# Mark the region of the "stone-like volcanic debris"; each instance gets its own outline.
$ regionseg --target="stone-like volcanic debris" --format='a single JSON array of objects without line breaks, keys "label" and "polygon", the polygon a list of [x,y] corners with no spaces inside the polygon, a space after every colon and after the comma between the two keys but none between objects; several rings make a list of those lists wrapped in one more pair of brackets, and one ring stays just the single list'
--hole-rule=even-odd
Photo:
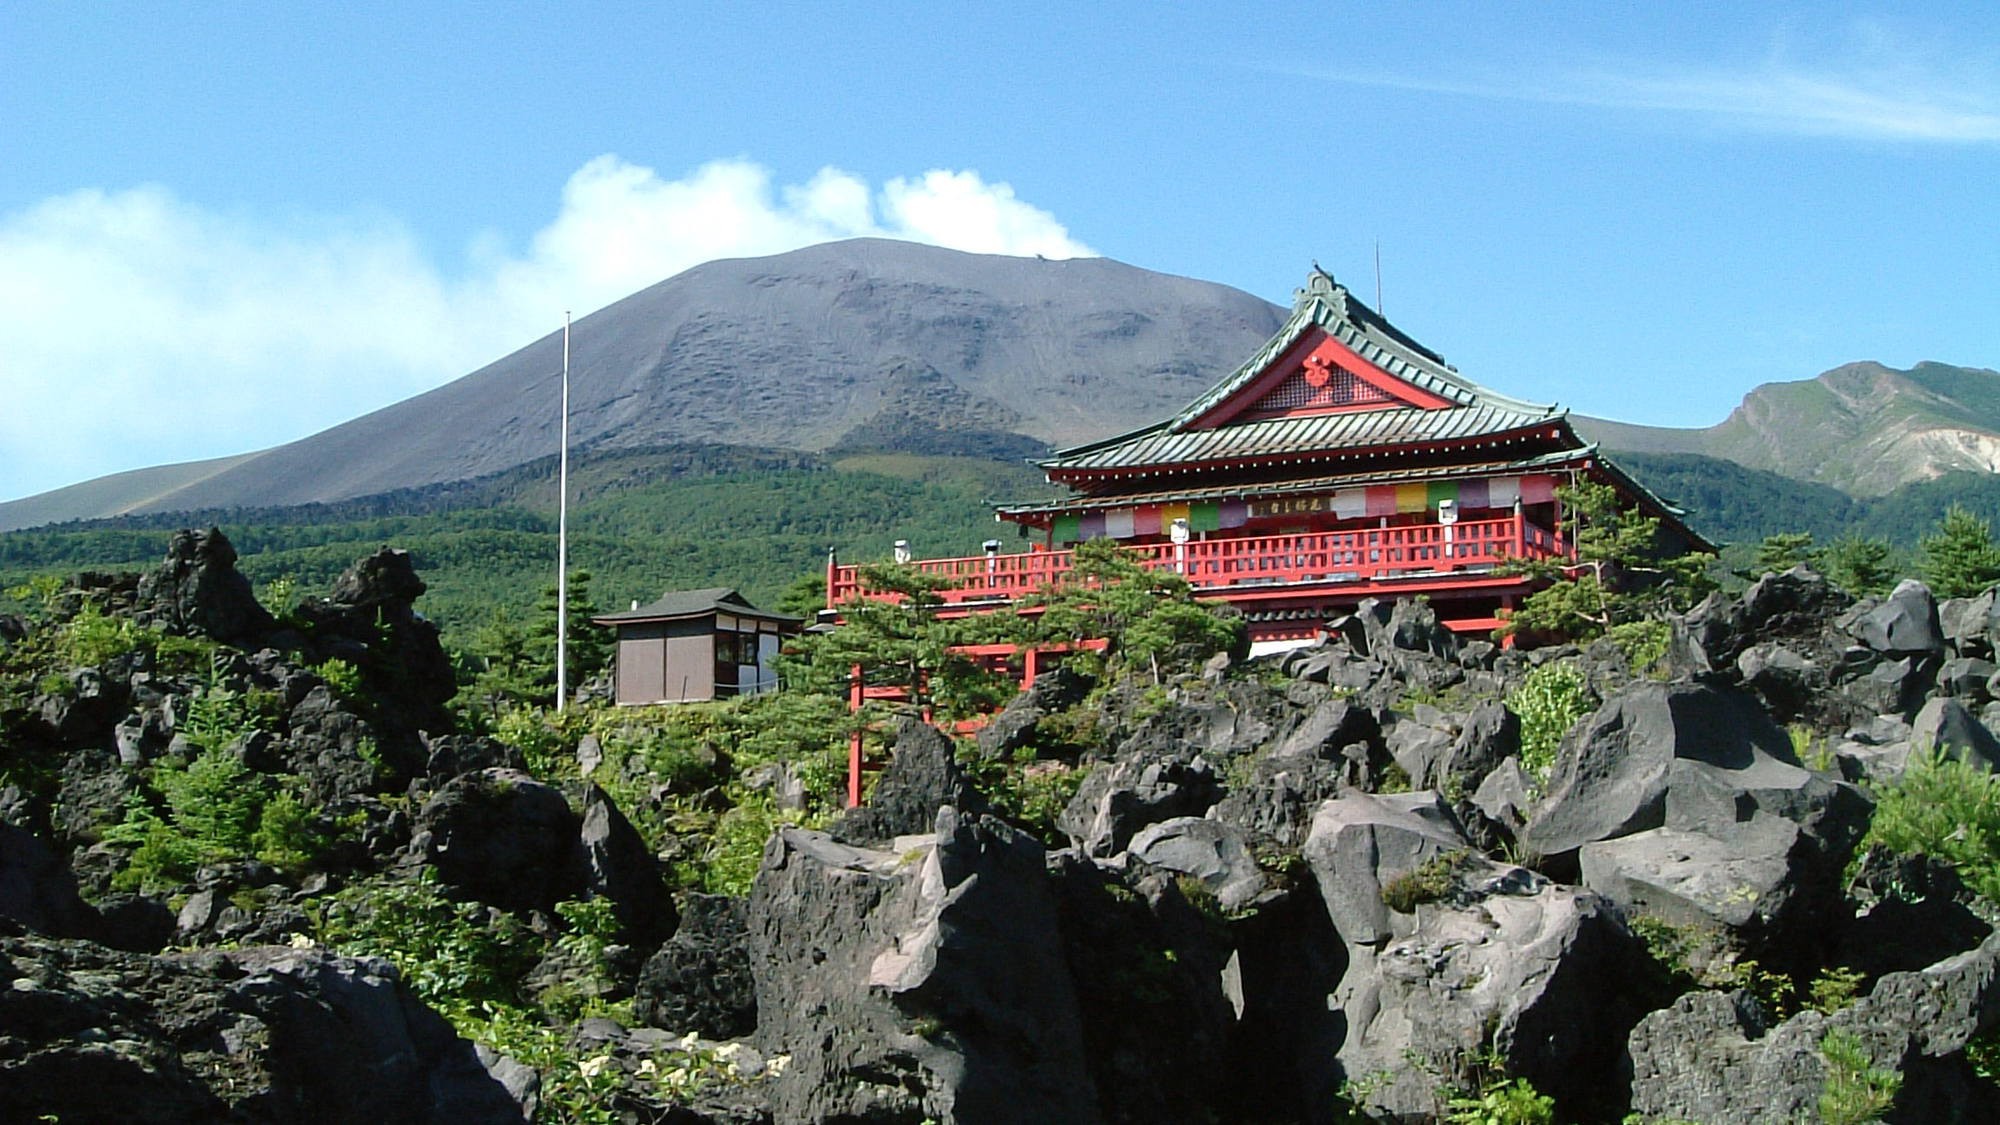
[{"label": "stone-like volcanic debris", "polygon": [[1468,845],[1453,815],[1434,791],[1383,796],[1355,792],[1323,804],[1315,815],[1303,851],[1325,900],[1329,918],[1345,943],[1351,947],[1377,945],[1395,936],[1391,926],[1391,910],[1383,901],[1383,887],[1389,880],[1408,874],[1442,854],[1465,850]]},{"label": "stone-like volcanic debris", "polygon": [[1961,1056],[1968,1041],[2000,1024],[2000,939],[1990,938],[1982,946],[1916,972],[1892,973],[1879,981],[1869,995],[1829,1016],[1810,1009],[1770,1029],[1762,1012],[1745,994],[1691,993],[1640,1020],[1628,1039],[1632,1110],[1654,1118],[1699,1120],[1707,1125],[1756,1125],[1775,1121],[1814,1120],[1828,1071],[1820,1046],[1829,1031],[1849,1032],[1860,1043],[1872,1066],[1898,1070],[1903,1082],[1888,1121],[1987,1123],[2000,1119],[2000,1088],[1973,1075]]},{"label": "stone-like volcanic debris", "polygon": [[182,1123],[245,1122],[525,1122],[525,1109],[445,1021],[411,997],[386,961],[337,957],[320,950],[263,947],[160,956],[120,953],[86,943],[0,937],[0,1119]]},{"label": "stone-like volcanic debris", "polygon": [[[1747,695],[1699,685],[1638,683],[1611,699],[1566,739],[1547,793],[1523,834],[1523,843],[1560,864],[1585,844],[1663,827],[1706,830],[1747,818],[1753,807],[1803,822],[1818,820],[1824,810],[1838,807],[1847,819],[1858,819],[1866,804],[1848,788],[1805,769],[1794,760],[1788,737]],[[1843,836],[1852,828],[1843,826],[1828,835]]]},{"label": "stone-like volcanic debris", "polygon": [[917,856],[849,847],[821,833],[782,827],[769,843],[747,912],[761,1049],[791,1060],[771,1086],[771,1102],[778,1125],[844,1120],[983,1122],[1096,1122],[1095,1093],[1085,1070],[1077,1005],[1066,973],[1042,848],[1032,838],[992,818],[963,820],[949,809],[939,813],[935,843]]},{"label": "stone-like volcanic debris", "polygon": [[1677,924],[1727,932],[1748,952],[1761,956],[1779,937],[1798,938],[1800,927],[1823,931],[1838,902],[1839,857],[1829,857],[1792,820],[1760,812],[1746,822],[1727,826],[1713,834],[1662,828],[1583,846],[1581,856],[1582,883],[1630,911]]},{"label": "stone-like volcanic debris", "polygon": [[1970,707],[1982,706],[1992,698],[1988,687],[1999,670],[1992,661],[1980,658],[1957,657],[1946,661],[1939,669],[1936,679],[1937,688],[1940,693],[1960,700]]},{"label": "stone-like volcanic debris", "polygon": [[1253,759],[1246,776],[1237,777],[1227,796],[1210,810],[1209,816],[1239,829],[1253,839],[1267,840],[1284,847],[1297,847],[1309,832],[1314,812],[1321,803],[1338,795],[1344,789],[1344,764],[1315,757],[1270,755]]},{"label": "stone-like volcanic debris", "polygon": [[1939,604],[1940,627],[1945,639],[1952,649],[1963,657],[1992,660],[1996,657],[1995,641],[2000,635],[2000,595],[1992,588],[1973,597],[1948,599]]},{"label": "stone-like volcanic debris", "polygon": [[1990,773],[2000,768],[2000,741],[1958,699],[1935,697],[1925,702],[1911,722],[1911,746],[1976,765]]},{"label": "stone-like volcanic debris", "polygon": [[[1331,919],[1347,947],[1349,965],[1331,1001],[1346,1017],[1346,1032],[1336,1055],[1345,1074],[1390,1075],[1365,1094],[1369,1108],[1413,1121],[1432,1111],[1438,1078],[1406,1064],[1410,1051],[1454,1070],[1484,1045],[1491,1045],[1507,1060],[1508,1072],[1525,1077],[1574,1108],[1604,1106],[1609,1094],[1587,1075],[1605,1073],[1617,1058],[1617,1044],[1642,1010],[1630,996],[1644,953],[1615,908],[1595,894],[1549,883],[1533,873],[1470,856],[1436,794],[1409,794],[1394,798],[1353,795],[1323,805],[1305,850]],[[1443,883],[1402,899],[1408,910],[1390,908],[1384,888],[1411,878]]]},{"label": "stone-like volcanic debris", "polygon": [[1129,855],[1151,865],[1197,878],[1214,894],[1220,906],[1229,912],[1245,908],[1265,890],[1267,883],[1241,833],[1230,825],[1209,818],[1181,817],[1151,825],[1134,835],[1127,851]]},{"label": "stone-like volcanic debris", "polygon": [[1825,683],[1826,673],[1809,659],[1783,644],[1771,642],[1751,646],[1738,656],[1736,665],[1743,684],[1757,695],[1775,715],[1789,717],[1801,714],[1810,702],[1815,688]]},{"label": "stone-like volcanic debris", "polygon": [[642,1023],[681,1034],[691,1031],[719,1041],[751,1035],[757,1024],[755,988],[751,974],[744,900],[714,895],[690,894],[683,901],[678,930],[646,962],[636,983],[634,1011]]},{"label": "stone-like volcanic debris", "polygon": [[1846,616],[1842,623],[1849,633],[1875,651],[1894,656],[1943,657],[1944,637],[1936,601],[1927,586],[1913,579],[1905,579],[1881,602],[1871,605],[1865,603]]},{"label": "stone-like volcanic debris", "polygon": [[170,540],[166,559],[157,569],[142,578],[138,587],[139,619],[179,634],[205,636],[228,643],[249,644],[273,630],[277,624],[255,597],[250,582],[236,568],[237,552],[220,529],[210,528],[204,531],[180,530]]},{"label": "stone-like volcanic debris", "polygon": [[1083,854],[1104,859],[1125,850],[1134,834],[1145,826],[1176,817],[1202,815],[1222,797],[1222,786],[1206,761],[1198,757],[1188,762],[1172,752],[1139,751],[1122,756],[1116,761],[1093,770],[1080,785],[1077,794],[1057,817],[1057,826]]},{"label": "stone-like volcanic debris", "polygon": [[1041,721],[1051,715],[1077,706],[1087,695],[1094,683],[1091,679],[1063,665],[1037,675],[1034,683],[1017,695],[976,734],[976,743],[981,754],[988,758],[1005,758],[1022,749],[1038,745],[1042,738],[1038,731]]},{"label": "stone-like volcanic debris", "polygon": [[585,894],[611,901],[624,943],[642,950],[654,947],[675,931],[677,915],[658,862],[644,839],[601,788],[587,785],[575,848]]},{"label": "stone-like volcanic debris", "polygon": [[1993,934],[1995,928],[1971,909],[1975,897],[1949,863],[1926,856],[1902,856],[1877,845],[1858,858],[1849,894],[1857,905],[1853,919],[1842,926],[1829,962],[1857,970],[1870,980],[1891,972],[1917,970],[1975,948]]},{"label": "stone-like volcanic debris", "polygon": [[22,828],[0,822],[0,920],[10,920],[29,929],[56,936],[81,937],[96,933],[99,921],[96,913],[81,899],[69,867],[37,837]]},{"label": "stone-like volcanic debris", "polygon": [[952,742],[933,726],[908,716],[897,722],[890,763],[877,781],[866,805],[847,811],[831,830],[836,839],[851,843],[883,843],[900,836],[926,833],[932,830],[939,809],[947,805],[974,813],[985,811],[985,803],[957,761]]},{"label": "stone-like volcanic debris", "polygon": [[574,857],[580,822],[559,791],[520,771],[489,769],[456,778],[427,801],[419,813],[412,851],[434,866],[443,882],[493,906],[509,910],[551,910],[556,902],[576,897],[583,884]]}]

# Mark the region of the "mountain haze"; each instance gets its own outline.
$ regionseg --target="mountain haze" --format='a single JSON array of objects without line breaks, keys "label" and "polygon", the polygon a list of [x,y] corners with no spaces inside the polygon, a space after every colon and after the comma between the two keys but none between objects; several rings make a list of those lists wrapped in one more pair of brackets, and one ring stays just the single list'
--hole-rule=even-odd
[{"label": "mountain haze", "polygon": [[[1099,259],[1049,260],[965,253],[910,243],[868,239],[821,245],[773,257],[717,261],[695,267],[577,321],[572,332],[572,444],[611,450],[697,442],[813,452],[845,448],[1019,456],[1156,421],[1205,389],[1275,331],[1284,311],[1239,290]],[[67,490],[0,506],[0,527],[118,514],[333,501],[493,474],[555,450],[562,336],[558,332],[440,388],[295,442],[228,462],[162,491],[162,477]]]},{"label": "mountain haze", "polygon": [[1882,496],[1905,484],[1935,479],[1952,472],[2000,472],[2000,372],[1928,362],[1902,372],[1871,361],[1839,366],[1811,380],[1765,384],[1754,389],[1724,422],[1701,430],[1651,427],[1578,416],[1578,430],[1614,451],[1704,455],[1814,483],[1828,485],[1857,496]]}]

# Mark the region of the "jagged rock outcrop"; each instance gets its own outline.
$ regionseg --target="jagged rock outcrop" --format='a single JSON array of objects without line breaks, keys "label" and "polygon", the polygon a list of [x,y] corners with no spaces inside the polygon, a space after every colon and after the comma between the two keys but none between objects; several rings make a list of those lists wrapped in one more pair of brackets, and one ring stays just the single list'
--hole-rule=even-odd
[{"label": "jagged rock outcrop", "polygon": [[836,839],[849,843],[885,843],[898,836],[931,832],[940,808],[950,806],[975,815],[985,810],[985,799],[974,788],[956,759],[953,743],[931,725],[906,716],[896,725],[891,758],[866,803],[845,813],[831,831]]},{"label": "jagged rock outcrop", "polygon": [[140,580],[137,592],[140,622],[188,635],[203,636],[230,643],[249,643],[271,632],[277,623],[257,600],[247,579],[234,568],[238,553],[222,531],[212,527],[204,531],[188,530],[177,532],[169,542],[167,557],[160,567]]},{"label": "jagged rock outcrop", "polygon": [[518,1079],[512,1092],[495,1073],[513,1070],[495,1059],[492,1068],[437,1015],[415,1001],[384,961],[336,957],[317,949],[257,948],[159,956],[119,953],[89,943],[0,936],[0,1117],[13,1120],[203,1123],[219,1120],[258,1122],[526,1122],[533,1108],[533,1083]]},{"label": "jagged rock outcrop", "polygon": [[744,900],[715,895],[693,894],[683,899],[677,931],[644,964],[635,987],[635,1014],[647,1025],[680,1033],[691,1031],[718,1041],[749,1036],[757,1027],[756,997],[749,956],[749,938]]},{"label": "jagged rock outcrop", "polygon": [[[1617,1042],[1645,1009],[1634,987],[1645,954],[1614,906],[1593,894],[1472,855],[1448,809],[1434,792],[1390,797],[1351,795],[1322,806],[1304,850],[1333,925],[1346,947],[1348,966],[1330,1001],[1345,1016],[1346,1028],[1336,1056],[1345,1075],[1370,1077],[1362,1097],[1369,1109],[1397,1120],[1424,1120],[1437,1109],[1439,1084],[1457,1080],[1484,1043],[1505,1059],[1509,1073],[1525,1076],[1576,1112],[1614,1107],[1617,1097],[1590,1078],[1615,1065]],[[1430,1072],[1407,1062],[1422,1058]]]},{"label": "jagged rock outcrop", "polygon": [[520,771],[489,768],[451,780],[427,801],[419,813],[411,850],[436,870],[442,882],[486,903],[507,910],[551,910],[556,902],[578,896],[584,880],[573,859],[581,822],[559,791]]},{"label": "jagged rock outcrop", "polygon": [[1946,1123],[1992,1122],[2000,1118],[1994,1087],[1974,1077],[1961,1054],[1968,1041],[2000,1024],[2000,939],[1990,939],[1980,947],[1916,972],[1893,973],[1882,978],[1867,996],[1830,1015],[1808,1010],[1772,1027],[1754,1001],[1742,993],[1695,992],[1644,1018],[1632,1031],[1628,1047],[1632,1076],[1632,1108],[1641,1114],[1724,1125],[1787,1121],[1816,1114],[1830,1067],[1821,1047],[1830,1031],[1853,1035],[1871,1066],[1899,1072],[1903,1081],[1888,1119]]},{"label": "jagged rock outcrop", "polygon": [[1084,1064],[1075,997],[1063,972],[1056,913],[1038,843],[992,818],[963,819],[948,809],[938,815],[935,843],[914,858],[846,846],[819,832],[780,828],[768,846],[749,907],[752,973],[756,983],[759,1043],[791,1060],[770,1086],[771,1102],[778,1125],[834,1120],[976,1122],[1096,1122],[1093,1091]]}]

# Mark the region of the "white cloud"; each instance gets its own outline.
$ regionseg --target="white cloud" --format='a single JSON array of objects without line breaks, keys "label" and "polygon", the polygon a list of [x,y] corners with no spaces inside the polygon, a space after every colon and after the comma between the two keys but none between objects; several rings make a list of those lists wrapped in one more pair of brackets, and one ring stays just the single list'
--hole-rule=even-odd
[{"label": "white cloud", "polygon": [[125,468],[240,452],[301,436],[456,377],[550,330],[565,308],[583,314],[693,265],[720,257],[764,255],[838,238],[879,235],[986,253],[1073,257],[1093,254],[1048,213],[974,172],[935,170],[874,189],[857,175],[826,167],[804,184],[774,186],[770,170],[746,160],[713,161],[676,180],[609,154],[586,163],[565,183],[556,216],[513,254],[501,233],[476,238],[456,271],[428,259],[407,227],[384,218],[329,217],[301,228],[211,211],[157,186],[72,192],[0,218],[0,366],[9,407],[0,413],[0,500]]},{"label": "white cloud", "polygon": [[1859,24],[1836,44],[1815,50],[1804,60],[1801,48],[1775,47],[1762,59],[1667,68],[1639,59],[1526,63],[1509,73],[1469,73],[1454,79],[1432,79],[1409,73],[1335,69],[1314,71],[1311,76],[1341,83],[1503,100],[1683,113],[1759,131],[1877,141],[1974,144],[2000,142],[2000,87],[1989,68],[1972,64],[1944,46],[1907,42],[1879,24]]}]

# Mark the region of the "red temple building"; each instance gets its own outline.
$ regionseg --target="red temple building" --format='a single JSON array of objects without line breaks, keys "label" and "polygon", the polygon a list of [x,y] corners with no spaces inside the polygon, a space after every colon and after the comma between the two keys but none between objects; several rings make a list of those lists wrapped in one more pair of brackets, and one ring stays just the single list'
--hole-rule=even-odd
[{"label": "red temple building", "polygon": [[[1281,330],[1237,369],[1172,417],[1139,430],[1059,451],[1039,464],[1051,481],[1072,490],[1066,499],[996,508],[1032,540],[1026,552],[1001,554],[993,541],[984,556],[916,561],[917,569],[958,583],[944,594],[948,612],[977,612],[1062,580],[1075,542],[1107,535],[1137,553],[1146,565],[1179,570],[1202,595],[1227,601],[1245,613],[1253,642],[1266,649],[1316,638],[1326,621],[1370,597],[1426,596],[1443,621],[1460,632],[1492,631],[1503,612],[1532,590],[1531,579],[1506,571],[1509,560],[1567,555],[1555,489],[1582,478],[1611,485],[1625,502],[1661,519],[1663,547],[1670,551],[1708,546],[1666,505],[1577,435],[1564,410],[1513,399],[1473,382],[1381,317],[1316,267]],[[828,605],[862,594],[857,568],[829,561]]]}]

